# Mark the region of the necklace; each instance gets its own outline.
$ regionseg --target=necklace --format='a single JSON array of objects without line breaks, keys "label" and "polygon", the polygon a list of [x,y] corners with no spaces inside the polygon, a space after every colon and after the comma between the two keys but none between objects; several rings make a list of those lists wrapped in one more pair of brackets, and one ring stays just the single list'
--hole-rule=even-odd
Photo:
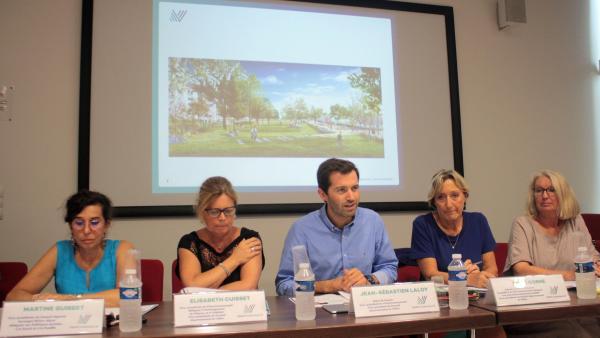
[{"label": "necklace", "polygon": [[[433,212],[434,221],[435,219],[436,223],[438,226],[442,231],[446,237],[451,248],[454,250],[459,240],[460,234],[460,230],[458,233],[455,239],[454,244],[452,242],[444,229],[445,229],[441,224],[439,220],[437,215],[434,213]],[[461,230],[462,232],[462,228],[461,226]]]},{"label": "necklace", "polygon": [[452,249],[453,250],[454,250],[456,245],[457,245],[460,235],[460,232],[456,237],[455,242],[454,240],[454,245],[447,234],[446,236],[448,241],[448,242]]}]

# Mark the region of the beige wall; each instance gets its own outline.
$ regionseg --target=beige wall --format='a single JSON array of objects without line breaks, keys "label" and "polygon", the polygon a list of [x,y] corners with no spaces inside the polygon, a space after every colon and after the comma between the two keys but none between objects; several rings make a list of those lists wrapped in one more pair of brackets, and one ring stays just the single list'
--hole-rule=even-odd
[{"label": "beige wall", "polygon": [[[460,0],[456,1],[422,1],[454,6],[458,58],[465,172],[472,189],[469,210],[482,210],[488,217],[497,241],[506,241],[512,218],[522,212],[528,178],[534,170],[545,166],[564,172],[574,187],[585,211],[600,211],[597,193],[594,117],[598,110],[594,105],[594,86],[599,76],[590,57],[589,42],[589,1],[527,0],[528,24],[497,31],[495,0]],[[63,199],[76,189],[80,15],[80,0],[0,0],[0,84],[16,85],[14,122],[0,122],[0,185],[5,186],[4,219],[0,221],[0,260],[24,260],[30,267],[54,241],[68,237],[67,228],[61,221]],[[176,254],[176,245],[180,236],[199,226],[194,219],[116,220],[111,237],[131,240],[142,250],[144,257],[161,259],[168,269]],[[273,279],[278,265],[283,239],[290,225],[299,215],[284,216],[240,217],[237,223],[258,230],[263,237],[267,262],[260,285],[270,294],[274,293]],[[411,224],[415,213],[388,213],[383,215],[394,247],[410,246]],[[165,277],[165,298],[170,290],[170,278]]]}]

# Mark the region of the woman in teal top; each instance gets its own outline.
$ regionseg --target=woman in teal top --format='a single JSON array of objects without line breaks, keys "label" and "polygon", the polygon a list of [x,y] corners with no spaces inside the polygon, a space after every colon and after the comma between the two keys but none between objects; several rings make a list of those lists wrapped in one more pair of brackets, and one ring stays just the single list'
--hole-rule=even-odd
[{"label": "woman in teal top", "polygon": [[[7,296],[6,300],[44,300],[48,299],[63,300],[86,298],[104,298],[107,306],[118,306],[119,296],[117,283],[124,268],[127,253],[132,247],[131,242],[105,239],[111,224],[112,203],[107,196],[97,192],[82,190],[69,198],[66,204],[66,211],[65,220],[69,225],[71,233],[71,240],[59,241],[45,253],[38,262]],[[57,293],[40,293],[53,277],[55,278],[55,288]]]}]

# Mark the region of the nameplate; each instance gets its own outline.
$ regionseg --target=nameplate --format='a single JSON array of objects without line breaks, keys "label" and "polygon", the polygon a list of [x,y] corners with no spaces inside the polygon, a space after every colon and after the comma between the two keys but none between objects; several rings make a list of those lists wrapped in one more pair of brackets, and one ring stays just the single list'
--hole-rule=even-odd
[{"label": "nameplate", "polygon": [[104,310],[104,299],[85,299],[87,300],[57,301],[13,302],[3,302],[2,319],[0,326],[0,336],[31,336],[77,334],[102,333],[103,325],[105,319]]},{"label": "nameplate", "polygon": [[505,277],[489,279],[488,290],[487,295],[484,302],[500,306],[519,305],[571,301],[562,276],[560,275],[535,275],[533,276]]},{"label": "nameplate", "polygon": [[174,327],[208,325],[215,324],[266,321],[267,315],[264,290],[257,291],[207,292],[188,294],[174,294]]},{"label": "nameplate", "polygon": [[389,285],[352,287],[352,303],[356,317],[385,316],[390,315],[404,314],[439,311],[438,301],[433,282],[417,282],[413,283],[401,283]]}]

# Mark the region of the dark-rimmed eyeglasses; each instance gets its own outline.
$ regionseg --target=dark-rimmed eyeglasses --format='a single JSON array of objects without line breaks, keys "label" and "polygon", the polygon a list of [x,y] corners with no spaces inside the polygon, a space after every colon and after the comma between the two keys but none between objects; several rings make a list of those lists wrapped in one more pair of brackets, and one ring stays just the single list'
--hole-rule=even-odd
[{"label": "dark-rimmed eyeglasses", "polygon": [[235,205],[231,207],[223,208],[222,209],[218,208],[214,208],[206,209],[204,210],[208,216],[212,217],[213,218],[218,218],[222,212],[227,217],[233,216],[235,213],[236,209]]},{"label": "dark-rimmed eyeglasses", "polygon": [[541,196],[545,191],[548,195],[553,194],[555,194],[556,191],[554,187],[550,186],[552,187],[545,188],[537,187],[533,190],[536,195],[540,195]]}]

